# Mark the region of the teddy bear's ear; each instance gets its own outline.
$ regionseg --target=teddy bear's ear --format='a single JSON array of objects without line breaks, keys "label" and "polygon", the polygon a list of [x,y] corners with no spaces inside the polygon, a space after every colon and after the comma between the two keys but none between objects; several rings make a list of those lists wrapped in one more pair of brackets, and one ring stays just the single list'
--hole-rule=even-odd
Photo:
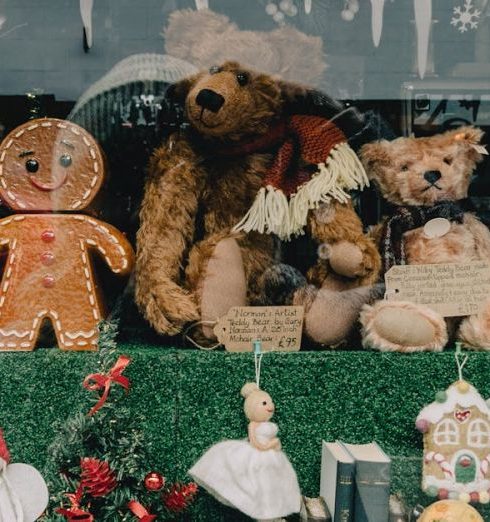
[{"label": "teddy bear's ear", "polygon": [[369,143],[362,146],[359,152],[360,159],[363,164],[370,179],[375,179],[379,167],[388,165],[392,162],[389,150],[389,142],[385,140]]},{"label": "teddy bear's ear", "polygon": [[476,163],[480,162],[483,158],[483,154],[487,154],[485,146],[480,144],[481,140],[485,133],[479,128],[471,126],[466,126],[450,131],[446,132],[443,136],[444,139],[449,139],[451,143],[456,143],[465,151],[468,159]]},{"label": "teddy bear's ear", "polygon": [[282,80],[277,80],[277,84],[280,90],[282,99],[286,104],[298,102],[302,99],[306,98],[310,90],[307,86],[298,83],[290,82]]},{"label": "teddy bear's ear", "polygon": [[457,142],[466,143],[472,145],[478,145],[480,142],[484,134],[483,130],[479,128],[471,126],[465,126],[457,129],[446,132],[446,136]]},{"label": "teddy bear's ear", "polygon": [[183,104],[190,90],[200,76],[199,74],[193,76],[185,78],[177,82],[170,85],[167,89],[165,95],[168,100],[175,103]]}]

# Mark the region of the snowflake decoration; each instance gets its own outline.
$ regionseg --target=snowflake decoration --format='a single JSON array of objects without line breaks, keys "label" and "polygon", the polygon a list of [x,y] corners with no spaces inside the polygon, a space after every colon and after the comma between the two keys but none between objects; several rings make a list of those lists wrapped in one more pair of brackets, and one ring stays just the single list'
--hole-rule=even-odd
[{"label": "snowflake decoration", "polygon": [[454,8],[453,11],[454,16],[451,20],[451,25],[455,26],[461,33],[467,32],[468,27],[473,30],[477,28],[478,24],[478,19],[481,15],[481,11],[474,8],[471,0],[465,0],[464,6],[463,8],[459,6]]}]

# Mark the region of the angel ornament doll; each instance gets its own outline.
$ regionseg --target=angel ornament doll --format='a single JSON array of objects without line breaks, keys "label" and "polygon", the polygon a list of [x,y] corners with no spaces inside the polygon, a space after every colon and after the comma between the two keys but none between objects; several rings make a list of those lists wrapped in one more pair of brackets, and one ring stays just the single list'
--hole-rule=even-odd
[{"label": "angel ornament doll", "polygon": [[244,408],[245,414],[249,421],[248,430],[248,440],[227,440],[212,446],[190,470],[189,475],[201,486],[221,502],[241,511],[250,517],[262,522],[276,521],[290,514],[300,512],[301,496],[296,474],[286,455],[281,449],[281,444],[277,436],[278,426],[270,421],[273,415],[275,407],[271,397],[254,383],[246,383],[240,392],[245,399]]}]

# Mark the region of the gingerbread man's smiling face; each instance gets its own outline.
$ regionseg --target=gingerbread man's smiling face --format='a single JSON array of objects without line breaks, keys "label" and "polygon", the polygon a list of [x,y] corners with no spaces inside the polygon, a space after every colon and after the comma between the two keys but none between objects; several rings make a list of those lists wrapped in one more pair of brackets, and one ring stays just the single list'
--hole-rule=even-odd
[{"label": "gingerbread man's smiling face", "polygon": [[0,195],[12,210],[21,211],[76,211],[85,208],[93,199],[102,184],[104,173],[103,158],[99,147],[92,136],[80,127],[67,121],[50,118],[29,121],[13,130],[0,145]]}]

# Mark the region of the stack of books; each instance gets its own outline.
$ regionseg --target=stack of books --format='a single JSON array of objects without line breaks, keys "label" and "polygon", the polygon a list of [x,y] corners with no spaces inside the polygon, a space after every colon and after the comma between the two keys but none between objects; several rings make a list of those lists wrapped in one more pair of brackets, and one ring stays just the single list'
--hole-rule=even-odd
[{"label": "stack of books", "polygon": [[325,501],[333,522],[389,522],[389,511],[391,460],[375,442],[363,445],[347,444],[339,441],[330,443],[323,441],[322,448],[322,461],[320,495]]}]

